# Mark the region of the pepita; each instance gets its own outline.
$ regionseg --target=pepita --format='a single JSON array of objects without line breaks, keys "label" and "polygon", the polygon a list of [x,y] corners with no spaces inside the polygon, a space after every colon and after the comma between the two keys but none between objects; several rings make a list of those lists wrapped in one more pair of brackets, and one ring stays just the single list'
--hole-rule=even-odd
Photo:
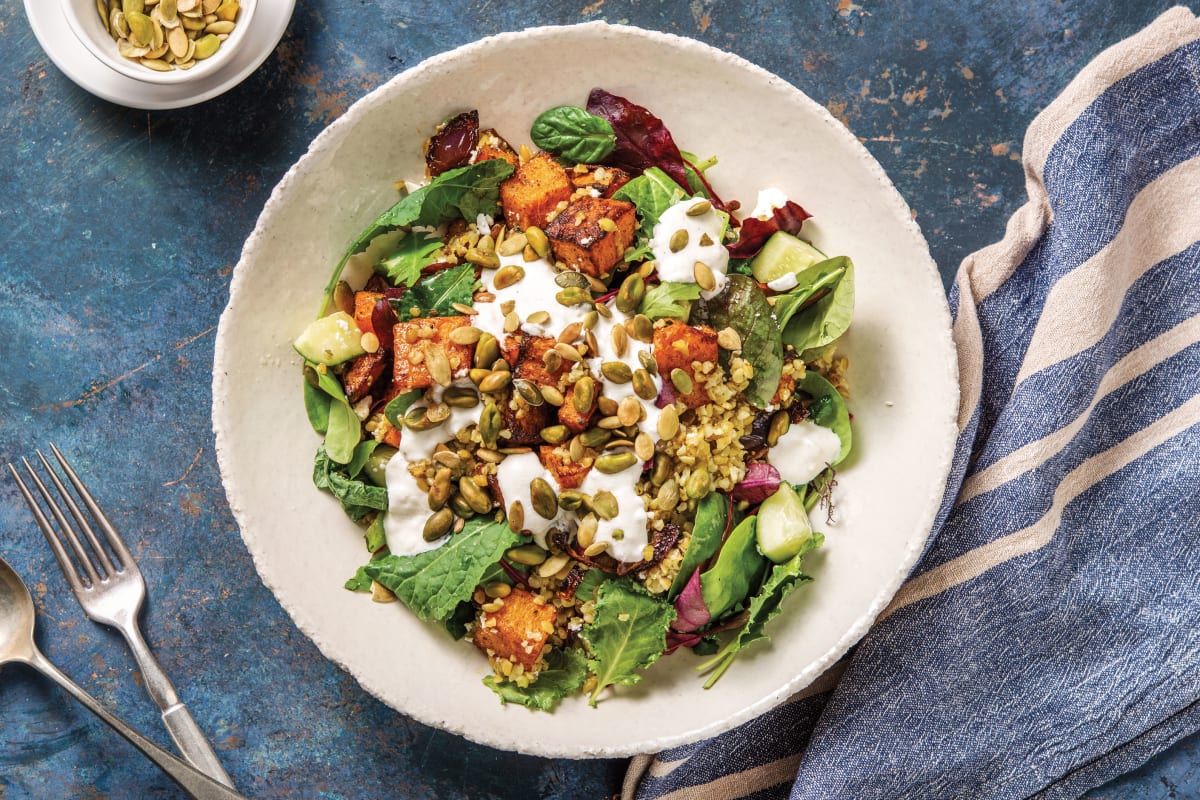
[{"label": "pepita", "polygon": [[482,333],[477,341],[473,362],[475,367],[487,367],[497,359],[500,355],[500,351],[498,342],[495,337],[488,333]]},{"label": "pepita", "polygon": [[534,544],[527,544],[508,550],[504,557],[513,562],[525,566],[537,566],[543,563],[547,559],[548,555],[547,551]]},{"label": "pepita", "polygon": [[426,364],[433,380],[440,386],[447,387],[452,383],[452,372],[446,351],[439,345],[428,345],[424,348]]},{"label": "pepita", "polygon": [[560,493],[558,497],[558,505],[562,508],[569,511],[575,511],[581,508],[590,508],[590,497],[584,493],[574,490],[567,490]]},{"label": "pepita", "polygon": [[602,490],[593,495],[591,504],[592,508],[601,519],[608,520],[614,519],[619,514],[619,505],[616,497],[610,492],[606,490]]},{"label": "pepita", "polygon": [[171,66],[164,61],[160,59],[146,57],[141,59],[140,58],[140,63],[156,71],[164,72],[171,71]]},{"label": "pepita", "polygon": [[534,226],[525,228],[524,233],[529,245],[533,248],[538,257],[543,258],[547,258],[550,254],[550,246],[548,238],[541,228]]},{"label": "pepita", "polygon": [[656,400],[659,390],[655,381],[645,369],[637,369],[632,376],[632,384],[635,394],[644,400]]},{"label": "pepita", "polygon": [[487,463],[497,464],[503,461],[504,455],[495,450],[485,447],[481,447],[476,450],[475,454],[476,458]]},{"label": "pepita", "polygon": [[586,289],[579,287],[572,287],[563,289],[556,293],[555,298],[558,303],[566,307],[593,303],[593,299],[591,293]]},{"label": "pepita", "polygon": [[638,359],[644,369],[652,376],[657,376],[658,372],[657,363],[652,354],[647,350],[638,350]]},{"label": "pepita", "polygon": [[[235,20],[241,5],[235,0],[224,0],[218,7],[215,12],[219,20],[230,21]],[[168,0],[162,0],[165,2]]]},{"label": "pepita", "polygon": [[206,33],[221,34],[229,34],[234,30],[235,24],[231,21],[219,20],[208,25],[205,29]]},{"label": "pepita", "polygon": [[633,375],[631,368],[623,362],[617,361],[610,361],[608,362],[603,362],[600,367],[601,374],[608,380],[614,383],[621,384],[631,382]]},{"label": "pepita", "polygon": [[628,350],[628,334],[623,326],[618,325],[614,325],[611,330],[611,339],[615,355],[619,358],[623,358]]},{"label": "pepita", "polygon": [[493,371],[479,383],[479,388],[481,392],[496,392],[501,391],[509,385],[511,381],[511,373],[507,371]]},{"label": "pepita", "polygon": [[635,397],[631,396],[627,396],[620,401],[617,416],[623,426],[629,426],[636,425],[640,420],[643,410],[643,404]]},{"label": "pepita", "polygon": [[790,427],[790,413],[786,410],[779,410],[771,418],[767,434],[766,441],[769,447],[774,447],[782,436],[787,433]]},{"label": "pepita", "polygon": [[605,552],[608,548],[608,543],[602,541],[600,542],[594,542],[584,550],[584,555],[590,558],[597,556]]},{"label": "pepita", "polygon": [[430,405],[426,410],[426,418],[431,422],[437,424],[446,421],[450,416],[450,408],[445,402],[438,402]]},{"label": "pepita", "polygon": [[530,483],[530,499],[535,512],[540,516],[546,519],[554,519],[558,512],[558,499],[549,483],[541,477],[534,477]]},{"label": "pepita", "polygon": [[574,386],[572,401],[574,407],[577,412],[582,415],[587,414],[591,411],[595,398],[595,381],[589,376],[584,376],[577,381]]},{"label": "pepita", "polygon": [[551,373],[555,373],[559,372],[563,364],[563,358],[555,349],[548,349],[543,356],[543,362],[547,370]]},{"label": "pepita", "polygon": [[697,500],[702,498],[708,494],[711,490],[711,477],[707,470],[704,469],[702,465],[697,465],[698,468],[693,470],[687,480],[685,490],[688,497]]},{"label": "pepita", "polygon": [[569,562],[569,556],[562,554],[555,554],[548,557],[537,569],[538,576],[544,578],[550,578],[554,576],[565,568]]},{"label": "pepita", "polygon": [[449,339],[456,344],[465,345],[476,344],[484,333],[478,328],[468,325],[466,326],[461,326],[452,330],[449,335]]},{"label": "pepita", "polygon": [[671,236],[668,243],[668,247],[671,253],[676,253],[684,249],[689,244],[689,232],[685,229],[677,229]]},{"label": "pepita", "polygon": [[635,339],[647,343],[652,342],[654,329],[652,321],[645,314],[637,314],[632,321],[632,333]]},{"label": "pepita", "polygon": [[590,331],[594,329],[598,323],[599,318],[599,314],[596,309],[594,309],[586,313],[581,323],[584,328]]},{"label": "pepita", "polygon": [[523,267],[514,264],[510,264],[503,267],[499,268],[493,277],[493,286],[497,289],[505,289],[515,284],[524,279],[526,273]]},{"label": "pepita", "polygon": [[468,375],[472,382],[477,386],[486,377],[491,374],[491,369],[476,367],[468,371]]},{"label": "pepita", "polygon": [[475,516],[476,512],[474,510],[460,494],[454,494],[450,497],[449,506],[459,518],[465,520]]},{"label": "pepita", "polygon": [[430,511],[439,511],[446,505],[451,493],[451,469],[442,466],[436,473],[427,497]]},{"label": "pepita", "polygon": [[612,437],[611,431],[600,428],[593,427],[580,434],[578,439],[583,446],[594,449],[597,449],[605,445]]},{"label": "pepita", "polygon": [[640,304],[645,292],[645,285],[643,280],[637,273],[628,276],[622,283],[615,298],[616,308],[623,313],[629,314],[634,312]]},{"label": "pepita", "polygon": [[515,389],[521,398],[527,403],[532,406],[541,406],[545,402],[542,393],[536,384],[526,379],[517,379],[513,383]]},{"label": "pepita", "polygon": [[510,505],[507,512],[507,520],[510,530],[516,533],[521,533],[524,529],[524,511],[523,506],[520,500],[515,500]]},{"label": "pepita", "polygon": [[596,423],[596,427],[607,430],[614,431],[622,427],[622,424],[619,417],[615,415],[603,416]]},{"label": "pepita", "polygon": [[433,459],[445,467],[452,470],[461,468],[463,464],[463,460],[455,453],[449,450],[442,450],[433,453]]},{"label": "pepita", "polygon": [[601,395],[596,402],[596,407],[602,416],[613,416],[617,414],[618,406],[618,402],[614,399]]},{"label": "pepita", "polygon": [[690,394],[694,389],[694,383],[692,377],[684,370],[678,367],[673,369],[670,374],[670,379],[675,389],[679,394],[686,395]]},{"label": "pepita", "polygon": [[570,430],[563,425],[553,425],[542,429],[539,434],[543,440],[550,444],[560,444],[566,441],[570,434]]},{"label": "pepita", "polygon": [[195,40],[195,52],[194,57],[198,60],[203,60],[215,54],[221,43],[217,38],[215,34],[208,34]]},{"label": "pepita", "polygon": [[655,503],[659,510],[668,511],[672,510],[678,505],[680,498],[678,483],[672,478],[667,480],[660,487],[655,499]]},{"label": "pepita", "polygon": [[[637,463],[637,458],[635,454],[630,452],[602,454],[596,460],[594,467],[601,472],[607,474],[615,474],[621,472]],[[595,497],[593,497],[593,506],[595,502]]]},{"label": "pepita", "polygon": [[737,331],[730,327],[727,327],[718,332],[717,339],[718,345],[722,348],[728,351],[736,351],[740,350],[742,345],[740,336]]},{"label": "pepita", "polygon": [[582,323],[577,321],[567,324],[556,339],[560,343],[570,344],[580,337],[582,330]]},{"label": "pepita", "polygon": [[125,20],[129,27],[129,42],[135,46],[145,46],[153,49],[154,29],[153,21],[147,16],[139,11],[125,11]]},{"label": "pepita", "polygon": [[555,275],[555,283],[561,288],[569,288],[573,287],[584,288],[590,288],[590,284],[587,278],[583,273],[572,270],[566,270]]},{"label": "pepita", "polygon": [[526,318],[526,322],[535,325],[544,325],[550,322],[550,313],[544,310],[539,310],[532,313]]},{"label": "pepita", "polygon": [[586,456],[585,446],[581,436],[574,436],[571,440],[568,446],[568,454],[571,461],[577,464],[582,464]]},{"label": "pepita", "polygon": [[187,54],[189,47],[189,40],[186,33],[182,27],[175,27],[168,33],[168,44],[172,52],[177,59],[183,59]]},{"label": "pepita", "polygon": [[503,325],[503,330],[507,333],[514,333],[519,329],[521,322],[519,316],[514,312],[508,312],[504,318]]},{"label": "pepita", "polygon": [[663,453],[658,453],[655,457],[650,478],[652,485],[661,486],[672,476],[673,468],[671,461],[667,455]]},{"label": "pepita", "polygon": [[657,432],[660,440],[672,440],[678,432],[680,427],[680,421],[674,404],[665,407],[660,413],[657,424]]},{"label": "pepita", "polygon": [[458,482],[459,495],[463,498],[472,510],[479,514],[487,513],[492,507],[492,498],[486,489],[480,486],[469,476],[462,476]]},{"label": "pepita", "polygon": [[423,529],[423,539],[427,542],[436,541],[449,532],[454,522],[455,516],[451,508],[442,508],[427,519]]},{"label": "pepita", "polygon": [[701,200],[692,204],[685,212],[687,216],[694,217],[702,216],[712,210],[712,204],[706,200]]},{"label": "pepita", "polygon": [[713,246],[714,242],[708,233],[702,233],[699,243],[702,247],[708,247]]},{"label": "pepita", "polygon": [[132,13],[143,14],[145,9],[144,0],[122,0],[121,6],[124,14],[128,15]]},{"label": "pepita", "polygon": [[576,533],[576,540],[577,546],[586,550],[593,545],[598,527],[598,520],[596,516],[589,514],[580,520]]},{"label": "pepita", "polygon": [[481,413],[478,429],[483,443],[488,447],[495,447],[502,422],[501,414],[494,402],[488,400]]},{"label": "pepita", "polygon": [[496,247],[496,251],[500,256],[509,257],[517,255],[521,253],[527,244],[526,236],[522,233],[515,233],[508,236]]},{"label": "pepita", "polygon": [[704,291],[711,291],[716,288],[716,279],[713,271],[708,265],[701,261],[695,261],[693,272],[696,284]]},{"label": "pepita", "polygon": [[564,402],[564,398],[562,394],[556,387],[550,386],[540,387],[540,391],[544,401],[549,404],[556,407],[562,406]]}]

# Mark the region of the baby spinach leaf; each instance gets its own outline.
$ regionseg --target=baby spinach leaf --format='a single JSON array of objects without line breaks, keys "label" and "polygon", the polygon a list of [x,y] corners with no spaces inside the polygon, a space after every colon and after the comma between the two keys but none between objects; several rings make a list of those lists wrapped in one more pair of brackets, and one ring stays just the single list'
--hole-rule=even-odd
[{"label": "baby spinach leaf", "polygon": [[351,591],[360,592],[369,592],[371,589],[372,580],[366,573],[365,567],[359,567],[353,576],[345,582],[344,588]]},{"label": "baby spinach leaf", "polygon": [[357,478],[367,460],[379,444],[378,440],[369,439],[357,445],[354,449],[350,460],[346,467],[346,472],[350,478]]},{"label": "baby spinach leaf", "polygon": [[816,263],[797,274],[797,285],[785,294],[778,295],[775,299],[774,310],[779,327],[782,331],[794,315],[810,307],[835,289],[846,274],[849,259],[843,256],[839,256]]},{"label": "baby spinach leaf", "polygon": [[713,659],[700,665],[697,670],[702,672],[713,670],[703,688],[711,688],[730,666],[734,659],[743,648],[755,641],[768,638],[765,632],[765,624],[780,612],[780,603],[795,587],[812,579],[801,571],[804,556],[821,545],[825,538],[817,531],[809,539],[804,549],[787,561],[775,566],[759,590],[750,601],[748,609],[749,615],[745,626],[718,653]]},{"label": "baby spinach leaf", "polygon": [[530,134],[534,144],[543,149],[574,163],[599,163],[612,152],[616,144],[616,136],[610,123],[577,106],[559,106],[547,110],[537,117],[532,126]]},{"label": "baby spinach leaf", "polygon": [[637,239],[637,246],[624,256],[626,261],[640,261],[649,257],[650,252],[648,243],[661,216],[667,209],[687,196],[683,188],[662,170],[657,167],[651,167],[637,177],[632,179],[613,194],[613,199],[623,200],[634,204],[640,223]]},{"label": "baby spinach leaf", "polygon": [[678,572],[668,592],[667,598],[673,601],[681,592],[695,570],[712,556],[720,545],[730,519],[730,497],[718,492],[712,492],[699,501],[695,514],[693,531]]},{"label": "baby spinach leaf", "polygon": [[599,586],[593,622],[583,628],[580,635],[589,644],[591,656],[587,668],[597,676],[596,687],[588,701],[594,707],[603,689],[610,685],[633,685],[642,679],[637,671],[646,669],[656,661],[666,647],[666,636],[670,623],[676,618],[675,610],[661,598],[650,595],[627,579],[607,581]]},{"label": "baby spinach leaf", "polygon": [[443,626],[455,641],[461,639],[466,635],[467,627],[475,618],[474,606],[469,601],[463,601],[458,603],[451,615],[443,621]]},{"label": "baby spinach leaf", "polygon": [[653,286],[646,290],[638,310],[652,320],[663,318],[674,318],[686,321],[690,310],[690,302],[699,298],[701,293],[699,285],[692,283],[671,282],[667,281]]},{"label": "baby spinach leaf", "polygon": [[532,709],[551,712],[563,698],[579,691],[587,677],[587,660],[582,651],[574,648],[563,650],[555,648],[549,651],[546,658],[548,666],[540,671],[536,681],[527,687],[520,687],[508,681],[499,684],[493,676],[486,677],[483,682],[501,698],[502,703],[518,703]]},{"label": "baby spinach leaf", "polygon": [[423,396],[423,389],[413,389],[395,396],[384,408],[384,416],[392,425],[398,429],[402,427],[402,417],[413,404]]},{"label": "baby spinach leaf", "polygon": [[444,621],[454,613],[459,603],[469,599],[482,577],[519,538],[505,523],[497,523],[488,518],[476,517],[466,523],[465,528],[437,549],[411,556],[390,555],[367,565],[367,574],[393,592],[420,618]]},{"label": "baby spinach leaf", "polygon": [[[466,263],[440,271],[421,280],[414,285],[398,299],[390,300],[398,321],[402,322],[418,316],[451,316],[459,313],[453,309],[453,303],[471,305],[477,281],[472,264]],[[414,308],[418,310],[418,314],[412,313]]]},{"label": "baby spinach leaf", "polygon": [[[814,265],[805,273],[826,264],[831,271],[845,267],[844,272],[833,287],[810,304],[794,311],[783,327],[782,341],[800,353],[829,344],[842,335],[850,326],[854,305],[854,272],[851,260],[843,256]],[[827,262],[838,262],[835,266]]]},{"label": "baby spinach leaf", "polygon": [[711,619],[716,620],[745,600],[753,588],[759,581],[767,566],[767,560],[758,551],[756,544],[757,517],[748,517],[734,529],[720,550],[715,564],[701,574],[701,592],[705,605],[710,611]]},{"label": "baby spinach leaf", "polygon": [[316,364],[306,362],[305,366],[317,379],[319,390],[331,399],[326,425],[324,449],[328,453],[328,457],[339,464],[346,464],[350,462],[355,448],[361,440],[362,427],[361,422],[353,410],[337,378],[327,370],[323,372],[317,368]]},{"label": "baby spinach leaf", "polygon": [[699,302],[692,308],[692,324],[707,324],[718,330],[731,326],[739,334],[742,344],[742,357],[754,367],[754,374],[744,394],[748,402],[759,408],[765,408],[771,401],[778,387],[782,373],[783,353],[779,330],[766,297],[752,278],[737,274],[729,276],[725,289],[710,300]]},{"label": "baby spinach leaf", "polygon": [[841,442],[841,449],[833,465],[840,463],[850,452],[852,444],[852,434],[848,412],[843,398],[834,386],[818,373],[812,370],[807,370],[803,378],[797,381],[796,389],[813,397],[808,411],[813,422],[828,428],[838,435]]},{"label": "baby spinach leaf", "polygon": [[394,286],[411,286],[419,281],[422,269],[435,263],[437,259],[434,255],[445,243],[437,237],[414,231],[399,241],[398,248],[393,254],[382,261],[380,268]]},{"label": "baby spinach leaf", "polygon": [[376,515],[364,533],[364,537],[366,548],[370,553],[374,554],[386,545],[386,537],[383,524],[385,515],[381,513]]},{"label": "baby spinach leaf", "polygon": [[320,447],[317,452],[314,463],[313,481],[317,488],[328,491],[338,499],[347,515],[355,522],[375,511],[386,510],[388,505],[386,489],[368,484],[350,477],[342,466],[333,461],[324,447]]},{"label": "baby spinach leaf", "polygon": [[317,387],[305,380],[303,388],[306,414],[315,432],[323,436],[327,432],[332,398]]},{"label": "baby spinach leaf", "polygon": [[449,170],[439,175],[427,184],[408,195],[378,217],[371,227],[380,230],[393,227],[422,226],[435,226],[460,217],[473,222],[480,213],[495,216],[499,208],[499,184],[513,173],[513,167],[502,159],[491,159]]}]

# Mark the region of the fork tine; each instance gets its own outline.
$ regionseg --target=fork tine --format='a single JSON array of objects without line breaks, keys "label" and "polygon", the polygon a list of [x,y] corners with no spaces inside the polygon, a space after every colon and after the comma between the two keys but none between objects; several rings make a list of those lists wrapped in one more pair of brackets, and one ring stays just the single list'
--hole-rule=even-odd
[{"label": "fork tine", "polygon": [[100,560],[107,575],[113,575],[115,571],[114,566],[107,552],[102,546],[91,525],[76,503],[72,495],[65,487],[44,455],[38,450],[37,455],[60,495],[67,505],[70,512],[90,545],[92,550]]},{"label": "fork tine", "polygon": [[76,533],[64,515],[61,508],[49,491],[45,484],[34,470],[26,458],[21,458],[28,473],[42,497],[53,518],[58,524],[59,533],[66,539],[80,564],[94,586],[103,579],[82,544]]},{"label": "fork tine", "polygon": [[54,444],[50,442],[49,446],[57,459],[67,477],[102,531],[124,569],[137,570],[136,561],[116,529],[65,458]]},{"label": "fork tine", "polygon": [[8,467],[23,497],[56,558],[65,577],[73,590],[77,592],[84,589],[77,568],[71,560],[51,524],[14,466],[10,463]]}]

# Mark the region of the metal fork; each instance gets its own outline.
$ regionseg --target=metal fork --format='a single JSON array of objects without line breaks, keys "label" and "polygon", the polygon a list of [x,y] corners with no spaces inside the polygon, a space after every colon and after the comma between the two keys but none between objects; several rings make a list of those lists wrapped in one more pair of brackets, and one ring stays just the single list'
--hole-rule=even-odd
[{"label": "metal fork", "polygon": [[[36,451],[47,475],[78,527],[73,527],[47,487],[27,460],[21,458],[26,470],[58,526],[57,532],[13,464],[8,465],[23,496],[52,550],[71,588],[89,618],[117,629],[125,638],[142,672],[146,689],[161,711],[162,719],[180,754],[194,766],[219,782],[232,787],[232,781],[142,636],[139,625],[139,616],[146,594],[145,582],[136,562],[117,531],[59,450],[51,443],[51,449],[63,471],[115,556],[115,563],[101,543],[94,529],[43,454]],[[65,538],[76,558],[73,562],[61,538]],[[80,532],[95,556],[90,556],[81,539]]]}]

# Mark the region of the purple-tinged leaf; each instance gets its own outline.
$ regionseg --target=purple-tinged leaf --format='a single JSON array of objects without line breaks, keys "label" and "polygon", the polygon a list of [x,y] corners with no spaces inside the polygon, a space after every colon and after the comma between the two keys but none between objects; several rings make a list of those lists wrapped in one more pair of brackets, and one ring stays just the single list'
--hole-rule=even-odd
[{"label": "purple-tinged leaf", "polygon": [[686,633],[698,630],[707,624],[711,620],[711,615],[702,597],[700,575],[700,570],[696,569],[675,602],[677,617],[671,625],[672,629],[679,632]]},{"label": "purple-tinged leaf", "polygon": [[735,500],[744,501],[754,504],[760,503],[775,493],[779,488],[781,477],[777,469],[769,463],[763,462],[754,462],[748,466],[746,476],[733,488],[732,495]]},{"label": "purple-tinged leaf", "polygon": [[774,209],[771,218],[763,220],[754,217],[743,219],[738,240],[734,243],[726,246],[731,258],[747,259],[758,254],[769,237],[780,230],[793,235],[800,231],[804,221],[812,216],[800,206],[789,200],[785,205]]}]

